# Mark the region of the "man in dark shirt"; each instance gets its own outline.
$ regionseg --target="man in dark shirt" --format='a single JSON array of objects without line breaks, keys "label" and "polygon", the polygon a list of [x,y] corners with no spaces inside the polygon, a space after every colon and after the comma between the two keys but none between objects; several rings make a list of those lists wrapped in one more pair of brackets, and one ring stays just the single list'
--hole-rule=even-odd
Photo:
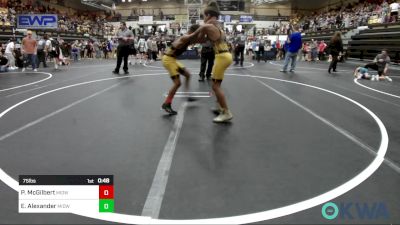
[{"label": "man in dark shirt", "polygon": [[283,68],[280,72],[287,72],[287,68],[289,64],[290,59],[291,61],[291,67],[290,72],[294,72],[296,65],[296,60],[299,49],[301,49],[302,45],[302,39],[301,34],[299,31],[299,27],[298,25],[294,25],[294,31],[289,37],[287,41],[287,42],[289,45],[285,57],[284,67]]},{"label": "man in dark shirt", "polygon": [[[215,55],[214,52],[212,44],[210,41],[205,42],[207,43],[202,44],[201,55],[201,66],[199,75],[200,77],[199,81],[204,81],[206,76],[207,80],[211,79],[212,68],[214,64]],[[206,68],[207,66],[207,70],[206,72]],[[208,63],[208,67],[207,65]]]},{"label": "man in dark shirt", "polygon": [[[235,65],[238,65],[240,60],[240,66],[243,66],[244,56],[244,52],[246,41],[246,37],[244,33],[244,31],[240,31],[242,32],[236,37],[235,44]],[[240,56],[240,59],[239,58]]]}]

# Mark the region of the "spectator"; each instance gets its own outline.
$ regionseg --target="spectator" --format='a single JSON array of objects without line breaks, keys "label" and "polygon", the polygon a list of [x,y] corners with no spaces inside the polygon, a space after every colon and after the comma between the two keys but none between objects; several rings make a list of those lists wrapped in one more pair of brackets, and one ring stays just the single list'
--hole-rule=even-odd
[{"label": "spectator", "polygon": [[296,59],[298,52],[302,45],[302,39],[300,31],[299,33],[299,29],[298,25],[295,25],[294,27],[294,31],[288,38],[287,42],[289,45],[288,50],[286,53],[284,65],[282,70],[280,71],[283,72],[287,72],[287,68],[289,64],[290,59],[291,61],[291,67],[290,72],[294,72],[295,71],[296,63]]},{"label": "spectator", "polygon": [[146,42],[144,38],[143,37],[139,39],[137,46],[138,46],[137,48],[139,52],[138,57],[140,61],[138,62],[141,64],[142,64],[142,60],[146,60],[145,54],[146,54],[148,47]]},{"label": "spectator", "polygon": [[74,62],[77,62],[78,60],[79,50],[80,50],[79,46],[79,42],[77,39],[72,45],[72,55]]},{"label": "spectator", "polygon": [[398,14],[400,6],[399,3],[395,2],[394,1],[391,5],[390,3],[390,9],[391,13],[390,14],[391,18],[391,22],[397,22],[398,20]]},{"label": "spectator", "polygon": [[268,59],[272,60],[272,58],[274,58],[273,48],[270,42],[268,42],[266,47],[265,48],[265,61],[266,63]]},{"label": "spectator", "polygon": [[118,47],[118,42],[115,40],[111,40],[111,48],[112,54],[111,52],[112,56],[110,57],[115,58],[116,58],[116,51]]},{"label": "spectator", "polygon": [[153,62],[153,60],[151,56],[152,56],[152,37],[149,37],[146,42],[147,50],[147,61],[151,62],[149,63]]},{"label": "spectator", "polygon": [[85,58],[85,53],[86,49],[87,41],[80,41],[79,48],[80,46],[80,58],[81,60]]},{"label": "spectator", "polygon": [[247,44],[246,48],[247,54],[248,54],[250,59],[252,59],[253,54],[252,41],[251,39]]},{"label": "spectator", "polygon": [[0,72],[8,72],[9,67],[9,63],[10,64],[8,59],[4,56],[2,52],[0,50]]},{"label": "spectator", "polygon": [[336,70],[338,61],[339,59],[338,57],[342,55],[343,49],[343,43],[341,37],[341,32],[336,32],[332,38],[328,46],[330,53],[331,57],[332,55],[332,60],[329,66],[328,72],[331,73],[331,70],[333,70],[333,72],[337,72]]},{"label": "spectator", "polygon": [[48,38],[48,34],[44,34],[42,38],[39,41],[37,49],[38,64],[37,67],[39,67],[41,62],[43,62],[43,67],[45,68],[47,67],[46,63],[46,59],[48,52],[48,48],[50,44],[51,41]]},{"label": "spectator", "polygon": [[14,70],[18,68],[15,65],[15,40],[13,39],[11,39],[9,43],[7,45],[5,51],[5,55],[8,59],[9,63],[9,69]]},{"label": "spectator", "polygon": [[109,56],[111,53],[112,49],[112,45],[111,40],[107,40],[105,43],[105,47],[104,54],[105,59],[109,58]]},{"label": "spectator", "polygon": [[[153,61],[156,61],[157,59],[158,54],[158,50],[157,41],[155,37],[153,37],[151,41],[151,57]],[[150,58],[150,55],[149,56]]]},{"label": "spectator", "polygon": [[93,43],[93,48],[95,53],[95,57],[96,59],[100,59],[101,57],[102,50],[101,47],[101,42],[100,44],[98,40],[95,40]]},{"label": "spectator", "polygon": [[22,41],[22,54],[24,55],[24,59],[25,63],[24,62],[24,67],[22,70],[23,73],[26,69],[28,62],[30,62],[32,66],[33,71],[36,72],[37,72],[36,65],[37,45],[37,41],[32,37],[32,31],[28,31],[27,34],[27,35]]},{"label": "spectator", "polygon": [[259,50],[258,41],[255,37],[252,42],[251,42],[253,54],[252,58],[255,59],[256,59],[256,56],[258,59],[258,54]]},{"label": "spectator", "polygon": [[317,59],[318,51],[318,44],[316,40],[312,39],[310,44],[311,58],[310,56],[311,61],[315,61]]},{"label": "spectator", "polygon": [[309,51],[310,51],[309,47],[309,43],[308,42],[304,42],[306,43],[303,43],[302,47],[301,51],[302,49],[302,60],[304,61],[308,61],[309,57],[308,56]]},{"label": "spectator", "polygon": [[325,60],[325,50],[327,46],[327,45],[324,40],[321,40],[318,47],[318,56],[319,60]]},{"label": "spectator", "polygon": [[93,42],[90,40],[89,40],[86,46],[86,50],[87,54],[86,53],[87,58],[92,59],[93,59],[93,53],[94,49],[93,46]]},{"label": "spectator", "polygon": [[49,50],[50,48],[49,54],[50,58],[54,59],[54,67],[57,71],[58,70],[58,66],[60,62],[60,56],[61,52],[60,47],[60,42],[58,40],[51,38],[49,39],[51,44]]}]

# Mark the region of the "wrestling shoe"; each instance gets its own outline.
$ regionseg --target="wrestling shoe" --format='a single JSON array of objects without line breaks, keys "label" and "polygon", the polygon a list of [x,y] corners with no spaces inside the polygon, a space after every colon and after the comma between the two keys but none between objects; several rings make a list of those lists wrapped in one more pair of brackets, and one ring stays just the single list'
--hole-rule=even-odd
[{"label": "wrestling shoe", "polygon": [[221,123],[226,122],[232,119],[233,117],[232,113],[228,110],[223,110],[221,114],[220,114],[212,120],[214,121],[212,122]]},{"label": "wrestling shoe", "polygon": [[164,103],[162,106],[162,110],[163,108],[168,114],[172,115],[176,115],[178,113],[172,109],[171,104]]}]

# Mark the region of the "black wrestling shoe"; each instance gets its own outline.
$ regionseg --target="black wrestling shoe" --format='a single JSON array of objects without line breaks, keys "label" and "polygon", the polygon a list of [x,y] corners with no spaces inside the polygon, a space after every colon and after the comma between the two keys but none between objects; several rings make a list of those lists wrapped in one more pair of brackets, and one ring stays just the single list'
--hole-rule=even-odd
[{"label": "black wrestling shoe", "polygon": [[164,103],[162,106],[162,110],[163,109],[170,115],[175,115],[178,113],[172,109],[171,104]]}]

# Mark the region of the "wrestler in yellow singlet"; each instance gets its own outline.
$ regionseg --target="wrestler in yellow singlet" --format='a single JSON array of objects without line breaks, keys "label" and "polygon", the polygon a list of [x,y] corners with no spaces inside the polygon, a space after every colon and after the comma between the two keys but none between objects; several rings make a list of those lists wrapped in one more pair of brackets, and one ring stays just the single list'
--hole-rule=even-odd
[{"label": "wrestler in yellow singlet", "polygon": [[[186,79],[185,84],[185,88],[187,91],[189,87],[190,75],[189,71],[185,68],[183,64],[177,61],[177,57],[181,55],[187,48],[190,44],[190,39],[188,35],[184,35],[172,43],[172,45],[167,51],[163,57],[162,62],[167,71],[168,71],[174,85],[170,89],[167,97],[162,105],[162,109],[171,115],[175,115],[178,113],[171,108],[172,101],[176,92],[181,85],[179,74],[183,75]],[[198,29],[200,25],[192,25],[189,29],[188,34],[192,33]],[[188,102],[194,99],[189,97]]]},{"label": "wrestler in yellow singlet", "polygon": [[215,55],[215,59],[213,68],[212,73],[213,81],[212,88],[214,92],[218,102],[219,106],[219,110],[215,110],[219,115],[212,120],[218,123],[226,122],[232,119],[233,115],[229,109],[224,93],[221,87],[221,84],[224,78],[225,71],[231,64],[233,60],[227,44],[225,41],[225,34],[219,27],[218,17],[220,14],[219,8],[217,3],[215,0],[211,0],[207,5],[204,11],[204,20],[205,24],[201,25],[199,29],[189,36],[195,38],[200,43],[205,37],[210,40],[213,44]]},{"label": "wrestler in yellow singlet", "polygon": [[213,79],[222,81],[224,78],[224,74],[226,70],[232,63],[232,56],[230,52],[229,53],[229,48],[226,42],[224,41],[222,35],[223,37],[221,30],[221,39],[218,41],[214,43],[215,60],[214,63],[213,70],[212,68]]},{"label": "wrestler in yellow singlet", "polygon": [[169,73],[171,77],[174,77],[178,75],[183,73],[185,66],[177,60],[177,56],[181,55],[186,49],[188,45],[188,44],[179,49],[177,49],[173,47],[169,48],[168,49],[164,55],[162,59],[163,66],[165,67],[165,68]]}]

